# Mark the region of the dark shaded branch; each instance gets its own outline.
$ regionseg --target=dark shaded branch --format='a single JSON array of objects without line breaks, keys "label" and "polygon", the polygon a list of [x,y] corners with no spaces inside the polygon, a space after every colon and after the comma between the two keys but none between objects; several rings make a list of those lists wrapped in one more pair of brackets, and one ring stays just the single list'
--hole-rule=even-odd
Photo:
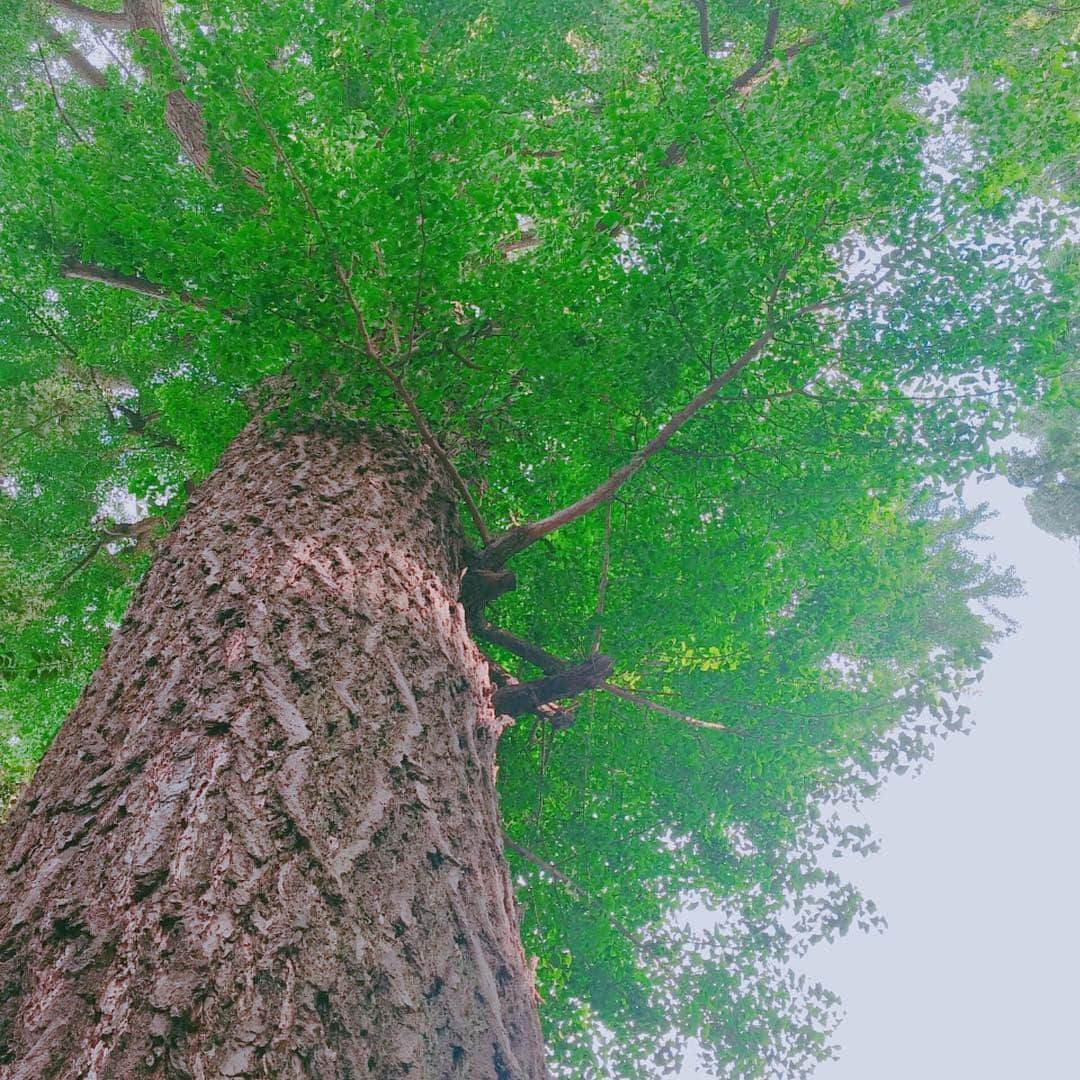
[{"label": "dark shaded branch", "polygon": [[516,577],[512,571],[493,571],[469,568],[463,578],[459,595],[459,599],[465,611],[467,621],[471,622],[482,613],[483,609],[500,596],[516,589]]},{"label": "dark shaded branch", "polygon": [[703,53],[706,57],[710,56],[711,49],[708,4],[708,0],[692,0],[698,12],[699,36],[700,45]]},{"label": "dark shaded branch", "polygon": [[[563,730],[573,726],[576,718],[572,709],[564,708],[549,703],[538,707],[535,715],[546,720],[554,731]],[[491,681],[498,687],[519,685],[521,681],[512,675],[504,668],[488,656],[482,654],[488,665]]]},{"label": "dark shaded branch", "polygon": [[771,53],[775,45],[779,28],[779,24],[780,12],[779,5],[773,5],[769,10],[767,27],[762,49],[762,55],[767,56]]},{"label": "dark shaded branch", "polygon": [[63,16],[80,20],[100,29],[122,31],[130,28],[131,23],[125,12],[104,11],[87,6],[74,0],[48,0],[52,8]]},{"label": "dark shaded branch", "polygon": [[565,662],[542,648],[512,633],[485,621],[476,628],[476,634],[483,639],[500,647],[526,661],[547,674],[552,674],[561,670],[566,666]]},{"label": "dark shaded branch", "polygon": [[53,28],[49,28],[46,34],[47,39],[50,44],[56,47],[58,55],[68,66],[84,83],[97,89],[103,89],[107,87],[107,80],[103,73],[88,60],[82,52],[69,43],[65,37]]},{"label": "dark shaded branch", "polygon": [[772,55],[776,42],[779,26],[779,6],[775,5],[769,9],[767,26],[763,46],[759,58],[733,79],[729,87],[729,91],[739,91],[751,84],[755,79],[766,67],[770,67],[776,63]]},{"label": "dark shaded branch", "polygon": [[605,503],[658,452],[663,449],[680,428],[716,397],[720,390],[761,354],[774,337],[775,327],[768,327],[743,353],[740,357],[714,379],[685,406],[665,423],[659,433],[594,490],[568,506],[549,516],[527,524],[511,528],[492,541],[480,555],[480,567],[487,569],[499,569],[512,557],[543,537],[587,514]]},{"label": "dark shaded branch", "polygon": [[78,561],[62,575],[53,588],[58,591],[66,585],[78,574],[93,561],[98,554],[108,543],[123,539],[134,539],[135,543],[131,550],[137,552],[146,550],[153,545],[156,530],[167,523],[163,517],[155,515],[130,523],[104,522],[95,534],[93,544]]},{"label": "dark shaded branch", "polygon": [[72,134],[76,141],[89,146],[89,141],[73,124],[66,112],[50,71],[45,53],[40,44],[37,48],[39,57],[59,118]]},{"label": "dark shaded branch", "polygon": [[[769,55],[775,47],[776,30],[772,29],[774,12],[778,23],[779,9],[775,7],[770,10],[769,27],[766,32],[766,44],[761,57],[736,77],[730,85],[730,91],[748,94],[771,77],[780,66],[780,60]],[[828,39],[824,33],[815,33],[806,36],[783,50],[785,60],[790,61],[807,49]],[[880,16],[881,21],[892,18],[911,8],[915,0],[900,0],[900,2]]]},{"label": "dark shaded branch", "polygon": [[561,671],[527,682],[503,686],[495,692],[493,702],[496,713],[500,715],[515,716],[535,712],[542,706],[557,700],[575,697],[586,691],[601,686],[613,669],[612,658],[600,653],[578,664],[564,667]]}]

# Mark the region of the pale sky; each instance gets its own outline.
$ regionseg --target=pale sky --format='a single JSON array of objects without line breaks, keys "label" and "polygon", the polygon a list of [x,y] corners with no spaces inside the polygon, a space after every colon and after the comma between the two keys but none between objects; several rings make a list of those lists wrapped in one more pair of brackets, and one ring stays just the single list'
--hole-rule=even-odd
[{"label": "pale sky", "polygon": [[968,701],[976,725],[970,737],[955,736],[941,746],[934,762],[915,780],[897,777],[863,815],[883,841],[881,852],[866,859],[849,858],[838,864],[879,906],[891,925],[884,936],[853,935],[813,951],[801,967],[841,995],[848,1015],[839,1032],[841,1059],[819,1067],[814,1080],[1071,1080],[1080,1076],[1075,1032],[1080,1006],[1080,932],[1077,854],[1080,754],[1080,634],[1080,550],[1035,529],[1023,505],[1022,494],[1001,479],[969,489],[969,499],[989,501],[1000,515],[981,530],[992,535],[984,550],[1017,567],[1028,593],[1001,605],[1021,626],[996,648],[979,692]]}]

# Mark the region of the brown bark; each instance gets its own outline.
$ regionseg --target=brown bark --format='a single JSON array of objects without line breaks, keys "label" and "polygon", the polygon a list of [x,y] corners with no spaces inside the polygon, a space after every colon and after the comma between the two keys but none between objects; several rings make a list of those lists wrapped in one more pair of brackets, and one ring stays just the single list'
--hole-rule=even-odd
[{"label": "brown bark", "polygon": [[430,454],[410,448],[399,434],[261,436],[253,425],[238,438],[165,542],[97,672],[5,827],[0,846],[0,1076],[3,1080],[264,1077],[542,1078],[546,1075],[532,983],[520,945],[493,781],[497,726],[485,664],[470,639],[457,598],[462,545],[450,487]]}]

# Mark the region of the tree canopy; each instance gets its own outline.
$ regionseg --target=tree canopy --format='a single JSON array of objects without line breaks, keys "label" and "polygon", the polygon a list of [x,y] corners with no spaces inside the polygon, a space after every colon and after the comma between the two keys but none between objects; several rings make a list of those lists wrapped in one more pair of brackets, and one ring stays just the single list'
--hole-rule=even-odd
[{"label": "tree canopy", "polygon": [[[0,153],[0,626],[0,759],[10,791],[33,767],[94,667],[160,537],[241,426],[273,400],[276,424],[400,424],[452,463],[479,563],[517,575],[475,630],[493,659],[521,678],[603,651],[616,660],[609,684],[562,711],[519,720],[502,738],[499,779],[505,826],[555,1070],[566,1076],[648,1076],[672,1070],[692,1038],[718,1077],[804,1076],[828,1053],[839,1002],[790,971],[790,958],[815,940],[881,921],[872,905],[818,862],[823,849],[868,846],[869,835],[822,819],[822,799],[859,801],[888,775],[925,761],[940,733],[965,727],[961,694],[977,677],[998,625],[979,607],[1016,588],[1010,575],[975,562],[963,545],[980,518],[946,496],[967,474],[996,467],[994,443],[1059,374],[1074,266],[1046,255],[1062,234],[1077,175],[1062,164],[1075,140],[1076,9],[1005,2],[582,0],[424,0],[159,3],[131,0],[119,11],[40,1],[5,5]],[[714,931],[688,928],[687,904],[717,911]]]}]

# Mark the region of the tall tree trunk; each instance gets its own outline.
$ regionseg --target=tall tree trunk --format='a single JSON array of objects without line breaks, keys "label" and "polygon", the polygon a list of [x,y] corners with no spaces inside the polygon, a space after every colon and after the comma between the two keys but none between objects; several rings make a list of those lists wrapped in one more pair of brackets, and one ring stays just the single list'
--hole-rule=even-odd
[{"label": "tall tree trunk", "polygon": [[5,827],[0,872],[0,1071],[3,1080],[264,1077],[540,1078],[546,1075],[535,1002],[505,862],[493,776],[497,730],[486,666],[469,637],[457,599],[461,548],[454,500],[435,463],[395,433],[364,431],[354,439],[283,433],[262,436],[253,424],[238,438],[167,540],[92,680]]}]

